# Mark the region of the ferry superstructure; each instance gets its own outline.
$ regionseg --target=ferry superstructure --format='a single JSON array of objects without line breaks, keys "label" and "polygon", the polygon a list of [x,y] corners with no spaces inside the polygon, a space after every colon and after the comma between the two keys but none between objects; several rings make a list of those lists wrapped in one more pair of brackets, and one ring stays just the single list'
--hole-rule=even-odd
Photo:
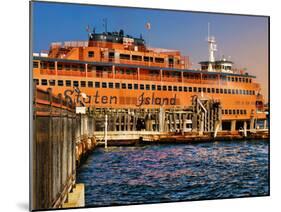
[{"label": "ferry superstructure", "polygon": [[200,62],[201,70],[196,70],[191,68],[189,57],[183,55],[177,50],[148,47],[142,37],[137,38],[125,34],[123,30],[117,32],[106,32],[100,33],[90,32],[88,41],[53,42],[48,53],[33,54],[33,79],[39,88],[46,89],[50,87],[55,94],[63,93],[67,95],[67,91],[77,87],[84,96],[84,101],[87,107],[115,109],[162,109],[167,110],[180,108],[184,109],[191,107],[193,96],[218,100],[221,106],[221,130],[233,128],[233,120],[236,130],[248,124],[248,128],[252,128],[258,120],[266,120],[266,114],[263,107],[264,99],[260,92],[260,84],[256,82],[256,77],[244,71],[233,71],[233,62],[225,59],[215,60],[214,53],[216,51],[215,38],[208,35],[209,51],[209,60]]}]

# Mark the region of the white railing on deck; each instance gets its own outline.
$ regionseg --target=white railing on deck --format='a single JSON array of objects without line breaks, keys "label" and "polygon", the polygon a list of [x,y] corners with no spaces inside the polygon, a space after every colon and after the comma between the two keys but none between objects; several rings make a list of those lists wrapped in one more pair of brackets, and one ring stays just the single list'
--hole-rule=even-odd
[{"label": "white railing on deck", "polygon": [[87,47],[88,45],[88,41],[67,41],[63,42],[55,42],[51,43],[51,48],[64,47]]}]

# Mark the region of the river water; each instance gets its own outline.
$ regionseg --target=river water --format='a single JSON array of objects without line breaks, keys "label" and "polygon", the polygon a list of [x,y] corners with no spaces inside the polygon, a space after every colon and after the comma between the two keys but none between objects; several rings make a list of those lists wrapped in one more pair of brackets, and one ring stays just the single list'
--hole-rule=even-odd
[{"label": "river water", "polygon": [[77,176],[77,183],[85,183],[85,196],[86,206],[124,205],[131,204],[165,202],[204,199],[261,196],[269,194],[268,155],[268,141],[259,140],[255,141],[226,141],[190,144],[160,145],[151,145],[135,147],[110,147],[106,152],[104,148],[98,148],[90,155],[85,163],[79,168]]}]

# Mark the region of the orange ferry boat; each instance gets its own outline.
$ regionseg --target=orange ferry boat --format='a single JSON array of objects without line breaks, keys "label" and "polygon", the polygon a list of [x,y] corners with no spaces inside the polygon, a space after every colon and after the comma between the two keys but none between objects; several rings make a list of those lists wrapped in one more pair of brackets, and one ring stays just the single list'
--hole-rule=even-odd
[{"label": "orange ferry boat", "polygon": [[[206,97],[221,101],[221,111],[222,129],[228,129],[233,120],[248,124],[247,128],[254,129],[254,123],[258,120],[266,120],[266,114],[263,107],[264,103],[263,97],[260,93],[260,85],[255,81],[256,77],[242,71],[234,71],[232,67],[233,63],[227,59],[215,60],[214,55],[216,48],[214,37],[208,37],[209,49],[209,60],[201,62],[201,70],[191,69],[189,58],[183,55],[177,50],[154,48],[149,48],[142,37],[137,38],[124,34],[123,29],[118,32],[89,33],[89,41],[78,41],[52,43],[48,53],[33,53],[33,79],[38,87],[45,90],[50,87],[55,94],[63,93],[70,96],[72,88],[79,88],[80,92],[84,94],[83,99],[87,107],[120,109],[124,108],[139,109],[154,109],[189,108],[192,103],[192,96]],[[236,129],[246,125],[240,124]]]}]

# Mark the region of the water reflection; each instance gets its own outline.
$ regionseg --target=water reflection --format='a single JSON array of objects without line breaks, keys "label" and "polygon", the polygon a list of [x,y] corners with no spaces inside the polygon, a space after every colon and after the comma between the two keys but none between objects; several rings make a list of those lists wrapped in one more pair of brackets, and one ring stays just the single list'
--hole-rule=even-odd
[{"label": "water reflection", "polygon": [[220,142],[180,145],[155,145],[139,147],[118,147],[110,148],[106,151],[102,148],[98,149],[91,155],[83,166],[78,171],[77,181],[85,183],[86,189],[86,205],[98,206],[105,205],[162,202],[163,201],[191,200],[202,199],[235,197],[264,195],[268,194],[268,141],[234,141],[232,142]]}]

